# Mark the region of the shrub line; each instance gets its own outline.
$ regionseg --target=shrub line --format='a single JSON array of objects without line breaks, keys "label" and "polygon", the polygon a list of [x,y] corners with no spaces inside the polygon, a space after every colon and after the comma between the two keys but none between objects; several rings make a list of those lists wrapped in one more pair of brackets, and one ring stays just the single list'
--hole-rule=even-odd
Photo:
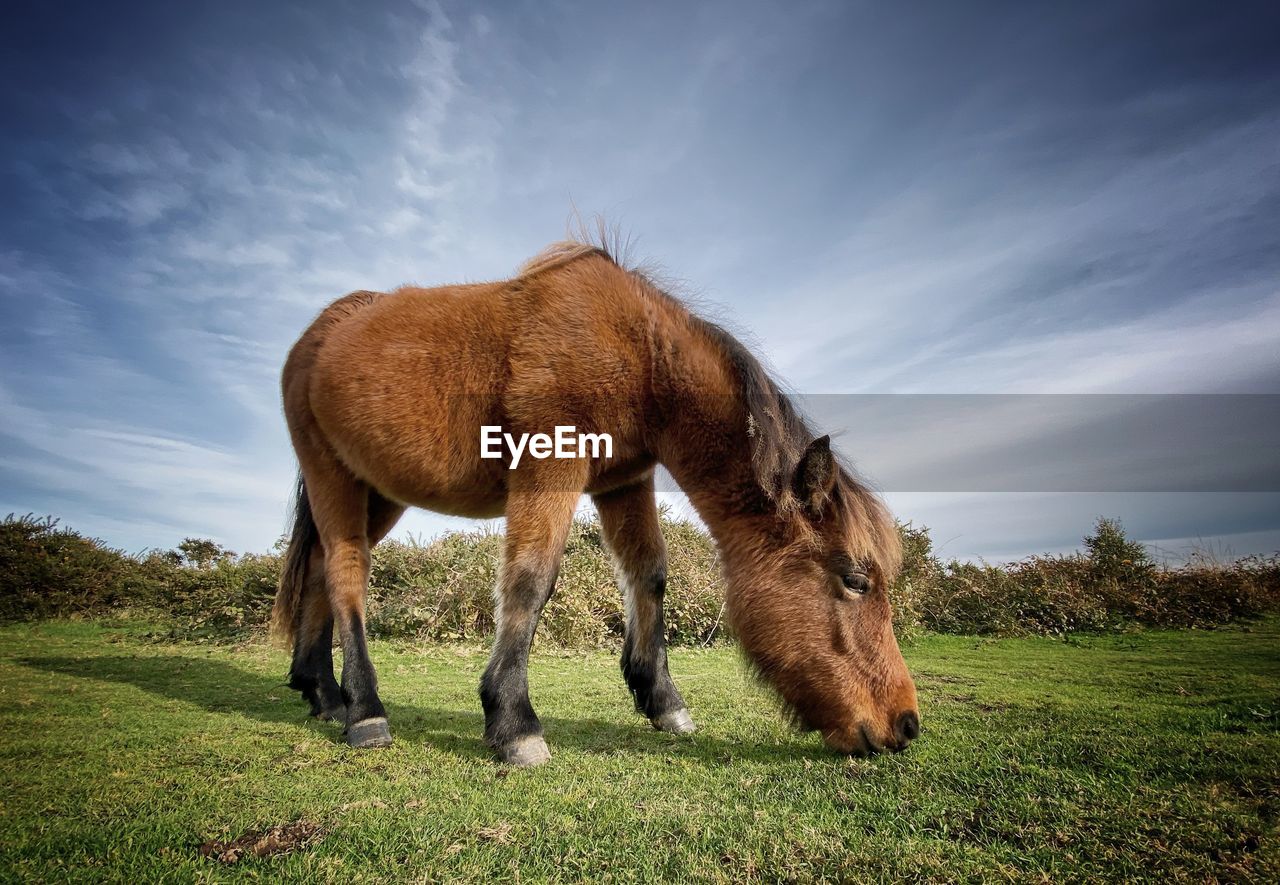
[{"label": "shrub line", "polygon": [[[1201,556],[1175,568],[1155,564],[1143,544],[1129,539],[1118,520],[1102,518],[1077,554],[1033,556],[1003,565],[939,560],[926,527],[899,525],[905,554],[903,570],[892,592],[897,634],[906,637],[921,631],[1002,636],[1116,632],[1137,627],[1212,627],[1280,610],[1280,559],[1251,557],[1224,564]],[[175,550],[129,555],[60,525],[55,518],[9,515],[0,526],[0,621],[21,621],[133,611],[164,624],[172,639],[236,640],[266,628],[281,564],[280,543],[272,553],[238,555],[207,539],[186,539]],[[387,540],[374,549],[368,617],[370,635],[419,641],[484,642],[493,629],[493,596],[501,547],[500,534],[482,530],[448,534],[429,542]],[[623,613],[612,567],[595,521],[579,519],[571,529],[557,587],[540,624],[540,641],[567,648],[617,647],[622,639]],[[696,525],[662,516],[669,558],[665,617],[670,645],[698,647],[732,640],[722,628],[723,588],[713,542]]]}]

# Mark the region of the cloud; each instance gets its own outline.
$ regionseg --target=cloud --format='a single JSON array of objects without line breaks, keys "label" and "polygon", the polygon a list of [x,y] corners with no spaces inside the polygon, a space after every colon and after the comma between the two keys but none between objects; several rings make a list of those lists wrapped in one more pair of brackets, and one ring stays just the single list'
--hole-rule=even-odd
[{"label": "cloud", "polygon": [[281,521],[283,493],[288,481],[281,483],[281,458],[263,462],[239,453],[117,422],[95,422],[74,414],[62,414],[21,405],[10,390],[0,388],[0,416],[7,438],[0,469],[62,501],[67,509],[55,514],[67,519],[81,518],[75,527],[136,546],[144,546],[120,530],[126,522],[192,527],[191,534],[206,534],[239,544],[261,540],[265,532],[273,537]]},{"label": "cloud", "polygon": [[[928,527],[938,556],[966,560],[982,558],[993,562],[1014,561],[1036,553],[1063,554],[1079,549],[1081,539],[1090,532],[1099,516],[1121,517],[1128,535],[1145,543],[1172,560],[1185,559],[1189,543],[1232,548],[1237,555],[1280,550],[1275,542],[1280,536],[1280,493],[1157,493],[1115,494],[1025,493],[890,493],[887,497],[890,506],[918,526]],[[1213,534],[1199,532],[1203,525],[1215,525]]]},{"label": "cloud", "polygon": [[[582,7],[572,14],[422,1],[411,4],[265,7],[255,28],[230,15],[175,23],[144,11],[118,16],[100,38],[39,60],[15,47],[14,70],[40,71],[0,86],[15,123],[0,148],[7,160],[0,260],[0,416],[6,432],[0,475],[14,509],[53,509],[125,545],[169,544],[186,534],[208,534],[256,550],[274,539],[293,469],[278,399],[278,370],[293,339],[326,302],[352,289],[500,277],[561,232],[572,205],[603,210],[641,236],[644,250],[687,279],[802,392],[1271,391],[1280,374],[1268,334],[1280,317],[1275,104],[1265,98],[1277,79],[1256,49],[1179,11],[1150,8],[1102,15],[1001,10],[997,30],[972,13],[823,6]],[[1099,499],[1037,519],[1035,505],[904,497],[899,512],[962,527],[972,552],[1071,545],[1103,504],[1146,519],[1144,505]],[[1140,522],[1147,537],[1181,537],[1202,525],[1252,538],[1269,531],[1262,507],[1208,507],[1181,498],[1179,520]],[[939,459],[938,433],[864,446],[849,421],[848,452],[888,472]],[[994,420],[948,453],[955,457],[1018,442]],[[1024,453],[1063,431],[1061,422],[1025,419],[1015,426]],[[422,514],[406,520],[404,532],[456,526],[460,522]]]},{"label": "cloud", "polygon": [[[1025,181],[1021,188],[970,197],[967,182],[991,179],[986,152],[925,168],[910,187],[861,213],[853,228],[762,314],[778,363],[805,392],[871,391],[894,392],[1165,392],[1249,390],[1249,380],[1278,367],[1253,330],[1274,319],[1275,304],[1280,236],[1255,221],[1264,195],[1280,188],[1265,145],[1280,137],[1280,118],[1262,115],[1222,131],[1193,135],[1141,157],[1084,153],[1069,173]],[[846,319],[839,337],[815,334],[815,321],[834,305]]]},{"label": "cloud", "polygon": [[[54,178],[31,167],[31,184],[48,190],[98,232],[129,244],[127,257],[96,248],[38,256],[12,249],[0,261],[0,284],[12,298],[4,303],[24,344],[44,336],[59,342],[50,365],[11,362],[0,401],[8,440],[0,471],[60,511],[90,521],[84,527],[131,546],[172,542],[184,534],[207,534],[241,547],[259,548],[275,536],[294,471],[280,410],[277,378],[287,347],[320,306],[354,288],[395,285],[456,243],[468,201],[489,186],[490,143],[500,127],[491,105],[471,97],[455,65],[459,51],[448,16],[438,4],[427,4],[427,16],[412,21],[401,11],[381,22],[394,33],[380,54],[347,56],[343,75],[296,58],[255,59],[256,79],[241,67],[222,97],[207,92],[179,105],[168,102],[162,83],[127,86],[129,105],[145,110],[146,126],[138,127],[128,114],[98,116],[95,142]],[[362,113],[355,91],[363,81],[382,86],[372,97],[381,131],[354,156],[323,142],[303,147],[314,130],[310,107],[288,101],[322,82],[328,99]],[[132,535],[139,527],[168,525],[167,538]],[[124,333],[106,331],[127,316],[135,318]],[[39,291],[38,309],[18,304]],[[132,350],[119,346],[125,336],[143,345]],[[54,245],[70,248],[78,241],[65,237]]]}]

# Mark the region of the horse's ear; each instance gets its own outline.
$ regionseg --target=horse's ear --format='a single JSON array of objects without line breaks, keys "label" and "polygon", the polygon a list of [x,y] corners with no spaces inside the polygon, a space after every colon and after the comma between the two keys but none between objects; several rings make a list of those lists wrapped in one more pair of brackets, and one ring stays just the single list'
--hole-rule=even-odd
[{"label": "horse's ear", "polygon": [[821,515],[829,501],[836,482],[838,468],[830,446],[830,435],[824,435],[810,443],[798,463],[792,482],[793,489],[798,499],[811,516],[817,517]]}]

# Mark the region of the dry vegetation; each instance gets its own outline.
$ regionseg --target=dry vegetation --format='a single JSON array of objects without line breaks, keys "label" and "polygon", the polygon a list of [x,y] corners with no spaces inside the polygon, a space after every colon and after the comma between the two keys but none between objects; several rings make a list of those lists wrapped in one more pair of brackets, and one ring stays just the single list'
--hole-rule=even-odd
[{"label": "dry vegetation", "polygon": [[[1005,565],[938,560],[926,528],[901,526],[907,562],[894,593],[899,633],[931,632],[1011,636],[1114,632],[1136,626],[1206,627],[1259,616],[1280,607],[1280,562],[1275,557],[1223,563],[1198,559],[1179,567],[1158,567],[1142,544],[1129,540],[1118,522],[1102,518],[1085,541],[1085,552],[1069,556],[1034,556]],[[133,613],[166,625],[170,638],[237,638],[261,629],[267,620],[280,563],[278,554],[234,554],[207,540],[188,539],[175,550],[132,557],[56,524],[56,520],[9,516],[0,526],[0,621],[20,621],[111,612]],[[501,545],[501,535],[479,531],[450,534],[429,543],[387,542],[375,549],[369,620],[369,631],[377,637],[472,642],[484,640],[493,627],[492,589]],[[621,641],[622,613],[611,566],[594,522],[580,521],[573,527],[557,588],[539,629],[542,641],[565,647],[609,647]],[[664,520],[670,560],[666,619],[671,644],[696,647],[725,640],[718,564],[710,540],[691,523]]]}]

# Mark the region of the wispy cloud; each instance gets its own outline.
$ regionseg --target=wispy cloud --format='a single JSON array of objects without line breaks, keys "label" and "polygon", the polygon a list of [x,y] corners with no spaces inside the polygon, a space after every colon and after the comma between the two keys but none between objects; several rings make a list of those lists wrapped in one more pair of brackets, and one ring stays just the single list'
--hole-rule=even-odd
[{"label": "wispy cloud", "polygon": [[[0,389],[0,419],[6,428],[7,443],[0,457],[0,468],[10,475],[22,477],[21,485],[62,503],[57,514],[79,526],[133,546],[146,546],[120,533],[116,520],[166,525],[179,530],[184,526],[204,526],[206,534],[228,541],[273,538],[281,526],[283,513],[279,502],[286,489],[279,481],[283,459],[278,457],[264,463],[242,453],[133,427],[122,421],[96,421],[79,415],[26,407],[17,401],[11,391]],[[14,488],[7,487],[0,508],[27,512]]]},{"label": "wispy cloud", "polygon": [[[174,539],[121,536],[121,524],[170,525],[170,534],[208,534],[241,546],[259,546],[277,532],[292,460],[278,405],[278,374],[286,346],[315,310],[346,290],[373,285],[391,286],[459,240],[459,208],[486,180],[486,141],[496,131],[493,116],[478,103],[468,111],[449,17],[432,3],[424,16],[402,9],[383,19],[386,29],[400,29],[387,54],[351,77],[381,79],[395,97],[379,96],[378,138],[357,157],[323,142],[301,154],[263,143],[308,137],[315,123],[304,112],[283,112],[273,104],[281,88],[354,88],[339,76],[327,77],[307,61],[269,65],[275,80],[253,81],[243,94],[197,96],[197,109],[210,117],[199,127],[184,110],[162,102],[163,84],[143,84],[128,90],[130,103],[147,110],[144,130],[106,119],[89,148],[70,147],[64,174],[34,182],[80,219],[127,244],[124,256],[88,244],[73,254],[7,252],[0,274],[19,338],[57,337],[59,345],[42,364],[5,361],[9,385],[0,401],[8,443],[0,469],[22,479],[33,506],[57,499],[61,513],[97,513],[85,527],[135,546]],[[110,327],[129,316],[127,335],[114,337]],[[75,273],[50,269],[58,259],[76,264]],[[120,337],[136,338],[142,348],[121,347]],[[18,306],[39,292],[35,308]]]},{"label": "wispy cloud", "polygon": [[[1255,390],[1258,377],[1276,375],[1280,362],[1252,331],[1274,321],[1280,234],[1257,223],[1268,195],[1280,191],[1280,178],[1270,145],[1280,136],[1280,115],[1273,114],[1135,156],[1083,155],[1063,174],[1023,181],[1020,189],[968,195],[973,179],[992,180],[985,151],[921,169],[924,179],[863,214],[843,240],[829,247],[809,272],[780,296],[765,318],[783,366],[804,391],[953,392],[1152,392]],[[834,304],[848,319],[840,336],[822,335],[814,321]],[[816,347],[825,359],[807,365]]]},{"label": "wispy cloud", "polygon": [[[1144,4],[1104,10],[864,8],[839,4],[517,8],[428,1],[366,5],[277,4],[200,18],[123,9],[91,36],[60,20],[15,21],[0,93],[7,119],[0,184],[0,508],[51,511],[125,546],[166,545],[192,533],[259,550],[276,537],[293,466],[278,402],[278,372],[289,344],[321,305],[351,289],[500,277],[561,231],[572,206],[604,211],[639,236],[640,249],[689,282],[707,309],[744,332],[801,392],[1099,392],[1274,391],[1280,375],[1270,332],[1278,323],[1280,72],[1239,9],[1230,28],[1204,29],[1200,12]],[[1178,505],[1179,522],[1138,501],[1098,500],[1073,508],[1003,499],[958,502],[948,496],[895,498],[903,517],[928,518],[966,554],[1074,545],[1084,515],[1110,506],[1153,539],[1202,531],[1256,537],[1274,527],[1258,506]],[[61,55],[37,58],[22,29],[58,34]],[[417,515],[403,529],[427,533],[461,522]],[[851,456],[880,458],[846,436]]]}]

